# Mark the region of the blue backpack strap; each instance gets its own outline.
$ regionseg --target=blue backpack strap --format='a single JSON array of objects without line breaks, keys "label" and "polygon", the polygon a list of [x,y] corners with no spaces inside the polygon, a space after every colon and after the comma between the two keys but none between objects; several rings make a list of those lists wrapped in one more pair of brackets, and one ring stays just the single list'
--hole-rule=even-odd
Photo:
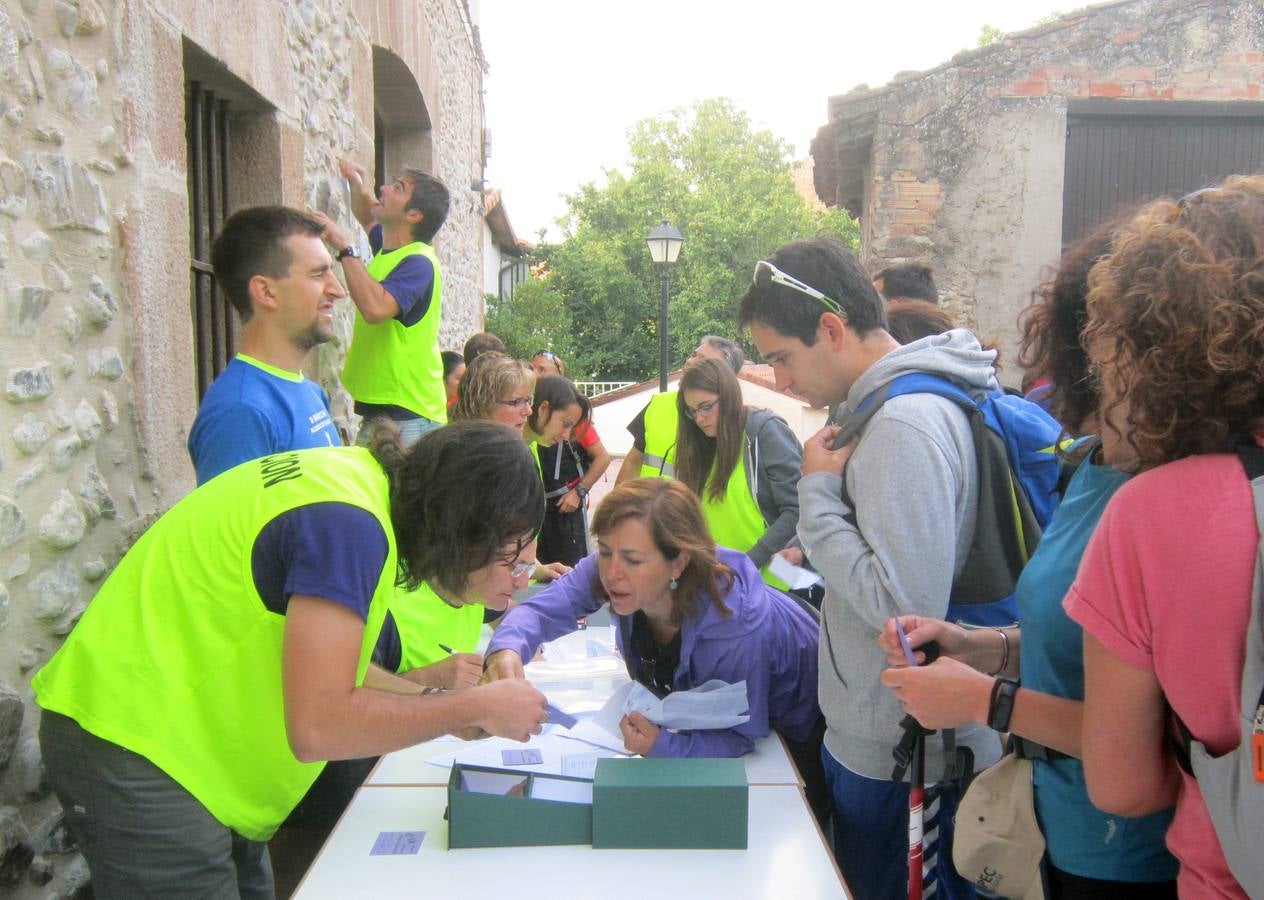
[{"label": "blue backpack strap", "polygon": [[[963,388],[944,378],[926,373],[911,373],[899,376],[860,402],[854,417],[865,423],[890,397],[927,392],[952,401],[967,414],[976,450],[978,498],[974,532],[966,559],[953,582],[946,619],[981,626],[1006,626],[1018,621],[1014,592],[1019,575],[1040,537],[1043,527],[1014,471],[1003,427],[991,423],[985,407],[1002,395],[998,392],[978,402]],[[1057,480],[1056,460],[1051,456],[1051,487]]]}]

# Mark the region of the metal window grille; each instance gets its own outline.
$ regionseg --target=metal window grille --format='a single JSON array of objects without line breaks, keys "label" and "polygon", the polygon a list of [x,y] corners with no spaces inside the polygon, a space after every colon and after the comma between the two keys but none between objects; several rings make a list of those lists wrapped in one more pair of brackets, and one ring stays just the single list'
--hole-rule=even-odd
[{"label": "metal window grille", "polygon": [[199,400],[235,354],[237,325],[229,303],[215,282],[210,261],[211,246],[228,215],[229,175],[228,151],[229,141],[229,103],[195,81],[190,81],[186,108],[186,130],[188,154],[188,185],[190,213],[191,283],[191,308],[195,346],[195,363]]}]

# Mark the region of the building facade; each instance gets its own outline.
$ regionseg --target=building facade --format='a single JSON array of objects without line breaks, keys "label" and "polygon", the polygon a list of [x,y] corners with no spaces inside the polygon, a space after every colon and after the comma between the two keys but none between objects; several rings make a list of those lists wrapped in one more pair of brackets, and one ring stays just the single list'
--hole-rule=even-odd
[{"label": "building facade", "polygon": [[[0,410],[0,890],[36,896],[71,892],[86,876],[43,779],[29,681],[79,618],[100,582],[138,534],[195,483],[185,444],[203,389],[232,355],[235,325],[209,274],[207,253],[218,224],[236,208],[269,203],[318,208],[353,228],[337,160],[350,157],[387,179],[407,165],[432,171],[452,190],[451,215],[435,243],[444,269],[443,344],[456,347],[481,326],[483,285],[483,57],[468,0],[0,0],[0,375],[5,381]],[[308,370],[333,397],[335,419],[352,431],[356,424],[338,377],[353,321],[349,299],[338,310],[337,339],[314,354]]]},{"label": "building facade", "polygon": [[1002,372],[1005,382],[1017,384],[1017,317],[1064,247],[1119,206],[1166,194],[1179,195],[1234,174],[1264,170],[1264,7],[1254,0],[1126,0],[1098,4],[960,55],[945,64],[923,72],[902,73],[881,89],[862,86],[829,101],[829,120],[812,143],[815,189],[826,204],[847,207],[861,222],[863,260],[872,272],[897,261],[930,262],[946,308],[982,337],[999,339],[1010,362]]}]

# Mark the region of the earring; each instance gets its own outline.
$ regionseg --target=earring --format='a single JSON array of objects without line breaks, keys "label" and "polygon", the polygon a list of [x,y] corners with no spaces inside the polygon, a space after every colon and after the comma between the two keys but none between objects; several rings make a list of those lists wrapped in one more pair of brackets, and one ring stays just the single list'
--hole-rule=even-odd
[{"label": "earring", "polygon": [[672,577],[669,582],[669,589],[673,590],[677,589],[679,583],[676,577]]}]

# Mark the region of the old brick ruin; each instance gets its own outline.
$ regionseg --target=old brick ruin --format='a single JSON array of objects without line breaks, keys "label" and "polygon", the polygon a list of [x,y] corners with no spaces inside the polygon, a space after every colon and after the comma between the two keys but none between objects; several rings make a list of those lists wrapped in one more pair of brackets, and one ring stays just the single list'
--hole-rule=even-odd
[{"label": "old brick ruin", "polygon": [[[83,889],[87,875],[43,778],[30,680],[82,614],[98,585],[140,530],[194,485],[184,441],[197,409],[190,297],[190,142],[185,116],[193,81],[227,105],[228,206],[268,203],[321,207],[350,225],[336,163],[341,155],[394,171],[409,164],[433,171],[452,188],[452,213],[436,244],[445,266],[444,341],[457,344],[482,324],[482,195],[468,187],[483,175],[482,51],[465,0],[244,0],[216,7],[173,0],[0,0],[0,379],[0,707],[0,892],[19,897],[70,896]],[[322,348],[308,372],[332,393],[336,418],[348,423],[348,401],[337,380],[352,320],[348,301],[340,311],[339,340]]]},{"label": "old brick ruin", "polygon": [[[863,85],[829,101],[829,123],[820,129],[812,145],[816,193],[828,204],[845,206],[861,219],[863,260],[872,271],[895,261],[918,260],[933,264],[943,301],[960,323],[1001,341],[1010,360],[1017,350],[1017,316],[1060,253],[1063,242],[1063,204],[1076,185],[1067,183],[1069,124],[1093,115],[1144,116],[1166,121],[1181,117],[1264,121],[1264,7],[1251,0],[1127,0],[1093,6],[979,49],[962,52],[945,64],[923,72],[905,73],[876,90]],[[1184,175],[1135,187],[1119,186],[1119,202],[1200,187],[1195,176]],[[1264,156],[1248,147],[1234,159],[1248,161],[1251,170],[1264,169]],[[1082,160],[1093,171],[1108,171],[1118,158]],[[1020,374],[1013,363],[1002,372],[1005,380],[1016,384]],[[1204,177],[1224,177],[1212,167]]]}]

